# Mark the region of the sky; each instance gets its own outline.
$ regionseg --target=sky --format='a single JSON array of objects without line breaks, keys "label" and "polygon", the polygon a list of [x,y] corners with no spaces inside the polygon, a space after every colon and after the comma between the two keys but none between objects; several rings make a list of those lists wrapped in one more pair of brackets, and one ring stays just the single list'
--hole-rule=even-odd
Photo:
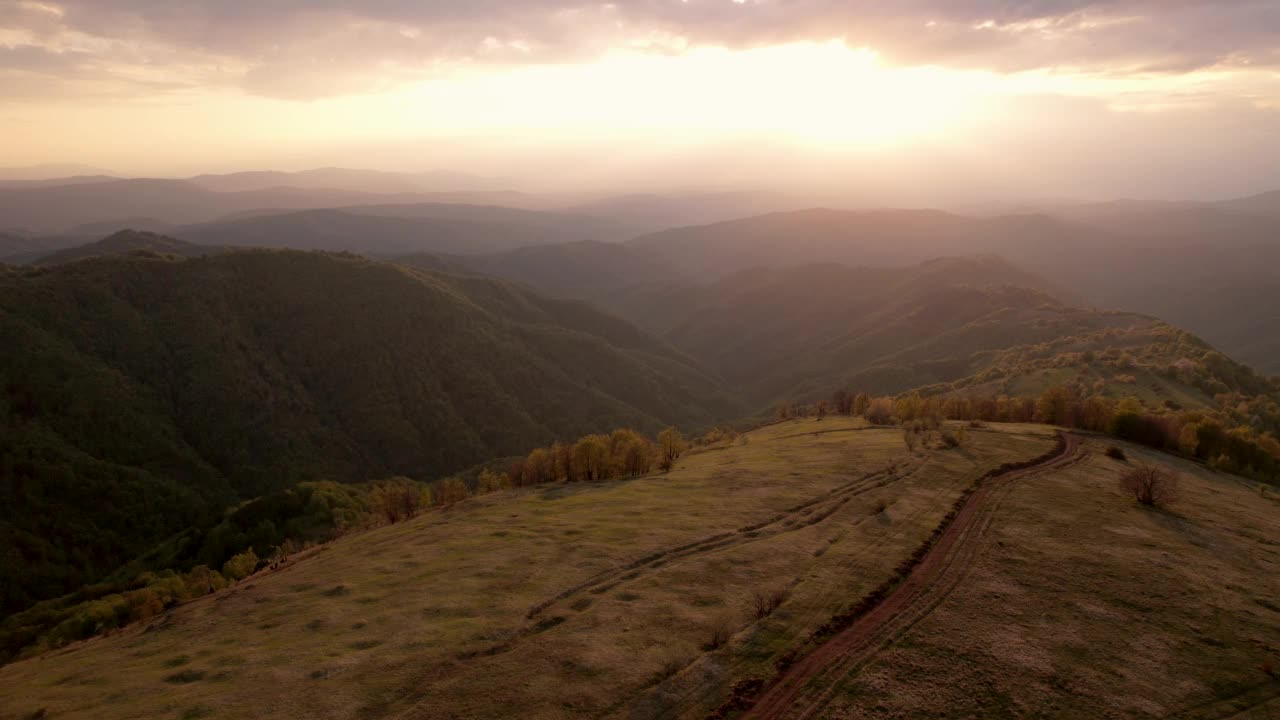
[{"label": "sky", "polygon": [[291,170],[334,165],[392,170],[450,169],[514,178],[528,190],[726,188],[793,189],[887,203],[959,202],[1008,197],[1213,199],[1280,188],[1280,3],[1275,0],[621,0],[605,3],[574,0],[0,0],[0,166],[78,162],[133,175],[175,176],[249,169]]}]

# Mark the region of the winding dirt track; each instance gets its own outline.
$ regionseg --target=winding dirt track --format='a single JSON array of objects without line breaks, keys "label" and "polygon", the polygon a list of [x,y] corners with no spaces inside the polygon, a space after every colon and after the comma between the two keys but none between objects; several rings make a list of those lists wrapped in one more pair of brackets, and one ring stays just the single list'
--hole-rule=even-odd
[{"label": "winding dirt track", "polygon": [[766,690],[742,717],[754,720],[772,720],[813,717],[829,703],[843,680],[854,674],[881,649],[929,614],[963,578],[978,556],[982,538],[1002,497],[1015,481],[1048,472],[1057,472],[1085,458],[1079,452],[1079,437],[1061,433],[1062,443],[1059,452],[1035,465],[990,477],[968,498],[928,553],[899,585],[881,602],[846,628],[794,664]]},{"label": "winding dirt track", "polygon": [[681,546],[663,549],[625,565],[602,572],[534,606],[527,615],[531,619],[537,617],[553,606],[587,592],[599,594],[647,573],[678,561],[744,544],[762,541],[778,535],[796,531],[821,522],[841,508],[852,499],[900,480],[918,468],[918,463],[897,463],[884,469],[869,473],[807,500],[767,520],[732,531],[700,539]]}]

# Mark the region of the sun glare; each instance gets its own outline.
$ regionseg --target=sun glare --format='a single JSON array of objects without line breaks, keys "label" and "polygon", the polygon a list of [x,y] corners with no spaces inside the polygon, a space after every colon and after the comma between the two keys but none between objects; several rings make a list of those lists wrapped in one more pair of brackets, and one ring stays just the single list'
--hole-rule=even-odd
[{"label": "sun glare", "polygon": [[430,123],[468,129],[500,129],[516,121],[525,130],[579,132],[604,127],[616,131],[650,131],[678,133],[691,139],[728,134],[769,134],[816,145],[891,145],[945,132],[956,120],[976,110],[973,96],[953,73],[929,68],[893,69],[882,66],[873,52],[834,43],[802,43],[741,51],[712,48],[696,49],[676,56],[618,52],[590,64],[544,66],[442,79],[419,86],[413,93]]}]

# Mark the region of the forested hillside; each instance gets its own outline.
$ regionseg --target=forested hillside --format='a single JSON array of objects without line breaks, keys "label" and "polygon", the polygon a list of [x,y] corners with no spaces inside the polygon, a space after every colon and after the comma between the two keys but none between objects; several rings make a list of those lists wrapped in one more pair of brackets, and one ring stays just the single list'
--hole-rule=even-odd
[{"label": "forested hillside", "polygon": [[668,347],[630,325],[581,304],[547,299],[498,280],[447,276],[345,256],[287,251],[244,251],[197,259],[121,255],[43,268],[6,268],[0,279],[0,346],[23,350],[0,355],[0,478],[0,555],[0,585],[6,612],[93,581],[174,532],[216,519],[227,505],[305,480],[359,481],[399,475],[425,480],[492,458],[611,427],[633,427],[650,433],[670,422],[693,428],[742,411],[718,384]]},{"label": "forested hillside", "polygon": [[141,251],[190,257],[195,257],[222,252],[224,248],[208,245],[198,245],[181,241],[167,236],[147,231],[129,230],[122,230],[98,241],[57,251],[37,260],[37,264],[47,265],[56,264],[92,257],[124,254]]},{"label": "forested hillside", "polygon": [[[1088,366],[1077,357],[1059,358],[1061,353],[1143,356],[1164,368],[1192,354],[1195,362],[1211,348],[1197,339],[1148,316],[1077,308],[1057,300],[1054,284],[994,256],[939,259],[914,266],[891,268],[855,268],[834,264],[742,271],[705,286],[678,289],[636,288],[601,302],[662,335],[757,404],[819,396],[832,387],[845,386],[871,392],[893,394],[932,384],[1005,382],[1052,368]],[[1174,395],[1212,403],[1212,392],[1169,390]],[[1132,371],[1117,369],[1098,379],[1115,384],[1113,376],[1128,384]],[[1049,352],[1046,345],[1061,342],[1062,346]]]}]

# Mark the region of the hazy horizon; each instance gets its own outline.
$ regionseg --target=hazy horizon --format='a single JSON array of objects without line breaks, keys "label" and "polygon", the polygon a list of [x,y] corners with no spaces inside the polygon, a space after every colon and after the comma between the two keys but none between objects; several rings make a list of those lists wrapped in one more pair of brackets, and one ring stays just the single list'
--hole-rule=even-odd
[{"label": "hazy horizon", "polygon": [[1280,188],[1280,5],[1255,1],[1162,3],[1149,0],[948,3],[920,0],[886,7],[867,2],[620,2],[604,4],[559,0],[483,3],[254,3],[193,0],[174,5],[142,0],[0,0],[0,164],[82,163],[136,176],[181,176],[249,170],[338,166],[395,171],[441,169],[514,178],[520,190],[555,193],[597,187],[658,191],[678,176],[683,187],[775,189],[860,199],[864,204],[948,205],[1013,197],[1220,199]]}]

